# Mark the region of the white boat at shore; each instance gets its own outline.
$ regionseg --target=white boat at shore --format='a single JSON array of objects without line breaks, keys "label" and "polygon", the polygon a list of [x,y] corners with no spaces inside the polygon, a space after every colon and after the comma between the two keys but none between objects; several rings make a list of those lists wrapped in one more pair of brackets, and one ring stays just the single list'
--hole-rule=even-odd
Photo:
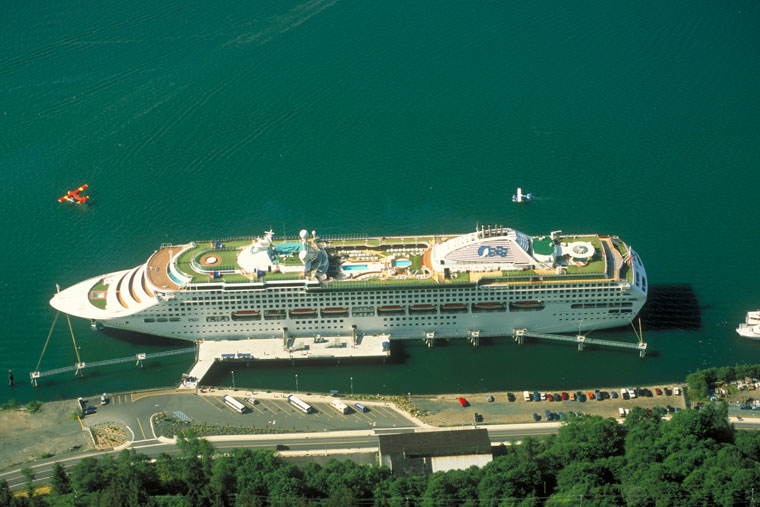
[{"label": "white boat at shore", "polygon": [[740,324],[739,325],[736,330],[739,335],[752,339],[756,339],[760,340],[760,310],[756,311],[749,311],[745,318],[745,322]]}]

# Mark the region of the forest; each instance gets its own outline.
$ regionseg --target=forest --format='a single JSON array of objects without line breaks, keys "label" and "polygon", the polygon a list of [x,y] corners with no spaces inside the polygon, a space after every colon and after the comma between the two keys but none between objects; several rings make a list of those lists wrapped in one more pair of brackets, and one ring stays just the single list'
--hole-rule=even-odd
[{"label": "forest", "polygon": [[394,477],[387,467],[362,465],[332,459],[323,465],[311,463],[298,467],[269,450],[237,449],[227,454],[217,453],[211,443],[191,434],[178,436],[179,455],[160,454],[155,460],[129,450],[96,458],[88,457],[69,469],[57,464],[47,489],[34,490],[34,472],[28,468],[24,471],[27,481],[26,495],[13,495],[5,481],[0,481],[0,505],[101,506],[325,506],[374,505],[378,506],[615,505],[649,506],[674,505],[751,505],[755,500],[755,485],[760,485],[760,431],[736,431],[729,421],[725,404],[707,404],[699,410],[682,410],[667,420],[634,408],[621,425],[616,420],[587,415],[570,418],[555,434],[542,439],[526,438],[521,442],[495,448],[495,459],[484,467],[436,473],[428,476]]}]

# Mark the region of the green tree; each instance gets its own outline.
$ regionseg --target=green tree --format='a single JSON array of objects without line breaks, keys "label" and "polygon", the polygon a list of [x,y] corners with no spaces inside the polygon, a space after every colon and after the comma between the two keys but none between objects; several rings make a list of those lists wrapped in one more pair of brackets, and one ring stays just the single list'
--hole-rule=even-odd
[{"label": "green tree", "polygon": [[13,498],[13,495],[6,480],[2,479],[4,480],[0,480],[0,505],[10,505]]},{"label": "green tree", "polygon": [[34,472],[29,466],[25,466],[25,467],[21,469],[21,472],[24,477],[27,494],[30,499],[34,496],[35,491],[35,487],[33,483],[36,477]]},{"label": "green tree", "polygon": [[64,467],[58,462],[56,462],[53,468],[51,480],[51,492],[55,495],[65,495],[72,492],[71,483],[69,476]]}]

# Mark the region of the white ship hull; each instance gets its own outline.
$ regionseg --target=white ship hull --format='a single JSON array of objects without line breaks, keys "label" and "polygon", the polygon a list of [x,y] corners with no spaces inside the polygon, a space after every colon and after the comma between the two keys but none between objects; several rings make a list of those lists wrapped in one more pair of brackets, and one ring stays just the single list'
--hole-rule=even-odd
[{"label": "white ship hull", "polygon": [[[407,339],[509,336],[519,329],[548,333],[573,333],[628,325],[644,305],[647,294],[646,274],[638,255],[629,248],[624,257],[608,237],[597,237],[594,244],[566,239],[588,258],[601,259],[595,268],[580,268],[580,274],[568,274],[558,264],[569,243],[544,239],[542,254],[529,238],[504,228],[445,239],[429,237],[421,248],[422,239],[401,238],[402,244],[385,245],[386,238],[375,238],[375,247],[363,246],[358,259],[336,260],[348,247],[332,242],[329,269],[321,246],[314,243],[316,249],[301,252],[306,264],[333,270],[337,264],[341,276],[349,278],[357,267],[367,273],[361,278],[337,279],[290,275],[282,257],[276,266],[284,275],[253,269],[270,258],[271,245],[258,239],[253,250],[238,248],[237,269],[227,279],[212,270],[228,255],[220,241],[207,248],[194,244],[163,247],[141,266],[88,279],[57,294],[50,302],[55,309],[113,328],[191,341],[347,334],[389,334],[392,339]],[[422,271],[416,275],[407,272],[412,261],[420,263]],[[382,278],[368,279],[376,265],[383,266]],[[210,275],[204,281],[195,281],[200,272]]]}]

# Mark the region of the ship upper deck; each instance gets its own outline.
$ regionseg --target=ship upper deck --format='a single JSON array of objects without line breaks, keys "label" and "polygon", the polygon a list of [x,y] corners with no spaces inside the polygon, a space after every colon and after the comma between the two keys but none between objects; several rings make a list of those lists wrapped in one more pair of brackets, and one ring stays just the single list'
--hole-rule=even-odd
[{"label": "ship upper deck", "polygon": [[[147,274],[150,283],[157,288],[170,291],[185,288],[202,288],[210,284],[245,284],[275,285],[300,281],[325,288],[358,288],[472,284],[531,284],[601,280],[631,280],[631,270],[623,260],[629,248],[616,237],[585,234],[581,235],[565,235],[552,239],[559,245],[582,243],[593,246],[593,254],[580,262],[576,259],[560,257],[553,262],[539,261],[529,252],[514,252],[519,264],[489,264],[482,260],[446,269],[435,265],[443,252],[451,252],[451,240],[461,241],[462,235],[373,237],[320,237],[316,242],[329,258],[329,268],[323,276],[315,276],[314,272],[306,273],[297,247],[298,239],[291,237],[272,240],[268,250],[271,263],[264,269],[245,269],[237,262],[240,254],[262,240],[252,237],[207,241],[175,246],[164,246],[148,260]],[[546,240],[542,237],[542,253],[547,251]],[[440,247],[446,243],[448,250]]]}]

